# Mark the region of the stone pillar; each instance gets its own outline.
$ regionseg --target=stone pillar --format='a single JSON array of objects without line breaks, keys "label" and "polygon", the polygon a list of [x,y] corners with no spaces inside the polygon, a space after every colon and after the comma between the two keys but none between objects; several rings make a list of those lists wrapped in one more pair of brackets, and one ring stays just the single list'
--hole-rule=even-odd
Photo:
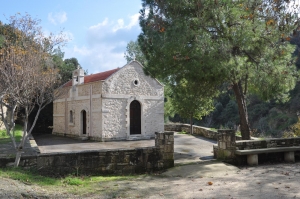
[{"label": "stone pillar", "polygon": [[285,152],[284,155],[284,160],[287,162],[295,162],[295,158],[294,153],[293,151],[289,152]]},{"label": "stone pillar", "polygon": [[247,163],[249,166],[253,166],[258,165],[258,155],[256,154],[250,154],[252,155],[247,155]]},{"label": "stone pillar", "polygon": [[236,139],[234,130],[220,130],[219,128],[218,133],[218,143],[217,158],[222,159],[231,159],[234,157],[234,153],[236,149],[235,144]]},{"label": "stone pillar", "polygon": [[158,163],[158,167],[161,168],[169,168],[174,166],[174,132],[155,132],[155,147],[157,147],[159,151],[160,159],[160,160]]}]

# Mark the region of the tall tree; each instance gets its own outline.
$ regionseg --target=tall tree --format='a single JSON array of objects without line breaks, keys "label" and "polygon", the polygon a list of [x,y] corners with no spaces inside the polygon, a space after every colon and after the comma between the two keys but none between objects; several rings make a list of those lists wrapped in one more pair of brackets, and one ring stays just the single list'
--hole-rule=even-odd
[{"label": "tall tree", "polygon": [[197,0],[184,1],[178,0],[143,0],[143,7],[141,11],[140,24],[143,32],[139,35],[139,43],[148,62],[146,69],[152,75],[177,84],[183,79],[196,82],[200,85],[205,81],[208,90],[224,83],[229,83],[234,92],[238,106],[240,119],[240,125],[243,139],[250,139],[250,129],[246,104],[247,93],[251,92],[259,95],[266,100],[279,94],[284,93],[293,88],[298,75],[291,54],[294,49],[289,43],[290,35],[299,24],[297,1],[275,0],[252,0],[248,1],[236,0],[217,0],[213,1]]},{"label": "tall tree", "polygon": [[144,67],[147,63],[147,61],[137,41],[130,41],[127,45],[126,50],[124,54],[124,56],[128,64],[131,61],[135,60],[139,61]]},{"label": "tall tree", "polygon": [[[0,28],[0,34],[3,39],[2,45],[0,47],[0,86],[1,90],[0,103],[1,112],[0,115],[5,125],[7,134],[11,137],[16,153],[15,166],[18,166],[24,148],[25,142],[31,134],[37,120],[42,109],[53,100],[56,96],[60,94],[60,89],[53,91],[59,85],[58,78],[58,71],[53,66],[51,54],[54,47],[65,42],[65,39],[60,35],[53,35],[45,36],[39,24],[39,20],[34,19],[28,14],[24,16],[18,15],[10,17],[8,25],[2,25]],[[23,135],[21,142],[17,144],[12,133],[14,128],[14,117],[17,107],[25,109]],[[35,104],[38,108],[33,123],[30,128],[27,128],[28,118],[35,106]],[[8,107],[4,113],[3,106]]]},{"label": "tall tree", "polygon": [[175,112],[179,114],[183,118],[190,119],[190,133],[193,134],[193,118],[200,119],[204,116],[209,114],[209,112],[213,110],[213,103],[212,96],[216,96],[218,92],[217,89],[211,89],[210,91],[206,91],[206,86],[204,85],[199,86],[197,82],[189,82],[183,78],[178,84],[171,86],[170,101]]}]

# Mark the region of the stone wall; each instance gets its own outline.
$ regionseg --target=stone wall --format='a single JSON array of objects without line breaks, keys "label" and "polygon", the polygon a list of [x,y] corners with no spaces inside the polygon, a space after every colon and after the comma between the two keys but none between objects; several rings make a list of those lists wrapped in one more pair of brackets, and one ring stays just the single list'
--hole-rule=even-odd
[{"label": "stone wall", "polygon": [[214,154],[214,158],[216,158],[228,161],[229,162],[234,162],[235,160],[235,150],[236,150],[235,146],[236,140],[235,131],[233,130],[218,130],[218,145],[214,145],[213,148]]},{"label": "stone wall", "polygon": [[[130,174],[157,171],[169,168],[174,166],[174,132],[155,133],[155,146],[142,148],[130,149],[104,150],[85,151],[73,153],[62,153],[38,154],[37,156],[25,157],[21,159],[20,166],[28,168],[36,168],[41,174],[48,175],[53,175],[82,174],[86,175],[105,174],[115,174],[119,175],[124,174]],[[0,159],[0,166],[4,166],[14,161],[12,158],[8,159]]]},{"label": "stone wall", "polygon": [[[296,146],[300,146],[300,138],[271,138],[256,140],[242,140],[236,141],[236,137],[233,130],[218,130],[218,145],[214,145],[213,148],[214,153],[214,157],[220,159],[239,165],[247,164],[247,155],[235,155],[235,151],[238,150],[263,149],[270,148],[291,147]],[[283,152],[271,153],[267,153],[258,154],[259,161],[283,161],[284,157]],[[300,151],[295,149],[295,154],[300,155]]]},{"label": "stone wall", "polygon": [[[197,135],[212,139],[217,140],[218,138],[218,132],[213,131],[208,128],[199,126],[193,125],[193,135]],[[190,133],[190,125],[188,124],[165,124],[165,131],[175,131],[179,132],[184,131],[188,133]]]},{"label": "stone wall", "polygon": [[[193,133],[194,135],[198,135],[215,140],[218,140],[218,131],[213,131],[208,128],[199,126],[193,125]],[[166,131],[174,131],[179,132],[184,131],[188,133],[190,133],[190,126],[189,124],[171,123],[169,124],[165,124],[164,129]],[[240,140],[242,139],[241,136],[234,135],[236,140]]]},{"label": "stone wall", "polygon": [[270,138],[258,140],[248,140],[236,141],[236,149],[241,150],[253,149],[268,148],[281,147],[300,146],[300,138],[298,137],[296,138]]}]

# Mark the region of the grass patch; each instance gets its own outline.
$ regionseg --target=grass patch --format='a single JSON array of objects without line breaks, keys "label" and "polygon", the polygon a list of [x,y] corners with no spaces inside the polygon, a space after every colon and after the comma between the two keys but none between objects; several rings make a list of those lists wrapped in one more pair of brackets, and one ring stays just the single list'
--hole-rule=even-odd
[{"label": "grass patch", "polygon": [[20,181],[26,183],[31,184],[35,184],[43,186],[52,185],[59,185],[60,181],[59,179],[58,179],[47,177],[42,176],[28,170],[25,170],[21,168],[1,168],[0,171],[0,176],[3,177],[12,179]]},{"label": "grass patch", "polygon": [[242,135],[240,131],[236,131],[235,134],[236,136],[240,136],[241,138]]},{"label": "grass patch", "polygon": [[[23,127],[21,125],[17,124],[15,126],[15,137],[14,135],[16,142],[20,142],[22,138],[23,132]],[[8,134],[7,136],[6,130],[0,130],[0,144],[2,144],[9,143],[11,140],[9,136]]]},{"label": "grass patch", "polygon": [[179,134],[190,134],[188,132],[182,131],[180,132],[177,133]]},{"label": "grass patch", "polygon": [[104,193],[108,192],[109,193],[117,188],[117,182],[128,180],[134,180],[142,175],[130,176],[74,176],[70,175],[70,176],[59,178],[48,177],[42,176],[35,172],[36,171],[25,170],[21,168],[0,168],[0,177],[8,178],[22,182],[26,184],[37,185],[43,187],[48,190],[52,192],[58,192],[56,191],[74,194],[78,195],[93,194],[99,191],[99,184],[104,189],[100,190]]},{"label": "grass patch", "polygon": [[209,130],[216,132],[219,130],[215,128],[209,128]]}]

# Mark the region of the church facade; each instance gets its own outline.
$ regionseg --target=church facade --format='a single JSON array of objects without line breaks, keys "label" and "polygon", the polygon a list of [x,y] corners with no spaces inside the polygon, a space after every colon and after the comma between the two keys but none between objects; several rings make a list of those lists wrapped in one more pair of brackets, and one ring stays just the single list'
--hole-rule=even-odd
[{"label": "church facade", "polygon": [[69,91],[63,96],[53,102],[53,134],[75,137],[102,141],[117,140],[144,139],[154,138],[155,132],[159,132],[164,130],[164,88],[162,84],[155,79],[145,75],[143,71],[143,67],[138,61],[133,61],[120,68],[111,70],[100,73],[84,76],[84,70],[78,69],[73,72],[73,79],[63,86]]}]

